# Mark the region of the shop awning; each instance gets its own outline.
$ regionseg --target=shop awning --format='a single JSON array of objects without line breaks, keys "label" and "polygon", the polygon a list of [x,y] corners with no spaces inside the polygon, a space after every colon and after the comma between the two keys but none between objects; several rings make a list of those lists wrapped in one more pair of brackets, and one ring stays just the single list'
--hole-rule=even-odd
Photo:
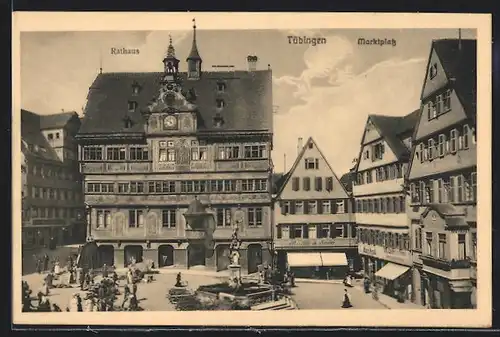
[{"label": "shop awning", "polygon": [[399,277],[403,274],[410,269],[409,267],[392,263],[387,263],[387,264],[375,273],[375,276],[384,278],[389,280],[393,280]]},{"label": "shop awning", "polygon": [[348,264],[347,259],[345,253],[322,252],[321,252],[322,266],[328,267],[335,266],[347,266]]},{"label": "shop awning", "polygon": [[309,267],[322,266],[322,261],[320,253],[287,253],[287,257],[289,266],[292,267]]}]

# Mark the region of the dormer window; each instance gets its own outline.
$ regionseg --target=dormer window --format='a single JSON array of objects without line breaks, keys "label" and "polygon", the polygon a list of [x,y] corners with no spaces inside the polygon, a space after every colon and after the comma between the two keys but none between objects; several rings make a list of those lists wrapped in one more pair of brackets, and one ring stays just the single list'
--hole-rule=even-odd
[{"label": "dormer window", "polygon": [[220,109],[225,107],[225,101],[222,99],[218,99],[217,98],[216,103],[217,108],[221,108]]},{"label": "dormer window", "polygon": [[133,124],[133,122],[129,116],[126,116],[123,121],[124,121],[124,127],[127,129],[131,128]]},{"label": "dormer window", "polygon": [[134,81],[134,83],[132,85],[132,90],[133,96],[137,96],[139,93],[141,88],[139,84],[138,83]]},{"label": "dormer window", "polygon": [[128,104],[128,111],[130,112],[134,112],[136,110],[137,106],[137,102],[133,101],[129,101]]},{"label": "dormer window", "polygon": [[225,92],[226,86],[226,84],[222,82],[218,82],[220,83],[217,83],[217,90],[220,94],[221,93]]},{"label": "dormer window", "polygon": [[432,79],[436,77],[437,75],[437,63],[435,63],[431,65],[429,71],[429,75],[430,79]]},{"label": "dormer window", "polygon": [[224,123],[224,121],[222,117],[219,113],[217,113],[213,120],[214,126],[215,127],[221,127]]}]

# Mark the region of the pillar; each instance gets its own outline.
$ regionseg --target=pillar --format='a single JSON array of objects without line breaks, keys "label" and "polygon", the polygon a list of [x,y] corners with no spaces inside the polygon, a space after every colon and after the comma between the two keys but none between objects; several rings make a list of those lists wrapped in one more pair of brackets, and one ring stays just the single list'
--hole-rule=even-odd
[{"label": "pillar", "polygon": [[120,248],[115,248],[114,251],[114,263],[116,268],[124,268],[125,266],[124,261],[125,263],[124,250],[122,245]]}]

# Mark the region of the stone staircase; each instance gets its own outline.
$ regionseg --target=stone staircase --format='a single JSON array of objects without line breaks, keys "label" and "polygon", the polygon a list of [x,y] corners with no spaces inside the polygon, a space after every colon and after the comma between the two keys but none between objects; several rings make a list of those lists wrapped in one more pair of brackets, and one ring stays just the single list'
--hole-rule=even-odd
[{"label": "stone staircase", "polygon": [[296,304],[292,299],[288,297],[283,298],[276,301],[262,303],[251,307],[251,310],[298,310],[298,308]]}]

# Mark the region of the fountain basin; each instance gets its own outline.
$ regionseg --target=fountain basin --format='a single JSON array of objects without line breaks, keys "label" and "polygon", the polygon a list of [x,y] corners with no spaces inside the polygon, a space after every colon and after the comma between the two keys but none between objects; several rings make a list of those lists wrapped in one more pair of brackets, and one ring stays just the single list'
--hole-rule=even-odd
[{"label": "fountain basin", "polygon": [[227,282],[200,286],[196,292],[196,296],[201,303],[214,303],[218,301],[228,301],[237,305],[248,308],[254,305],[265,302],[272,301],[274,296],[272,287],[269,285],[264,285],[253,282],[246,282],[241,284],[241,286],[235,289]]}]

